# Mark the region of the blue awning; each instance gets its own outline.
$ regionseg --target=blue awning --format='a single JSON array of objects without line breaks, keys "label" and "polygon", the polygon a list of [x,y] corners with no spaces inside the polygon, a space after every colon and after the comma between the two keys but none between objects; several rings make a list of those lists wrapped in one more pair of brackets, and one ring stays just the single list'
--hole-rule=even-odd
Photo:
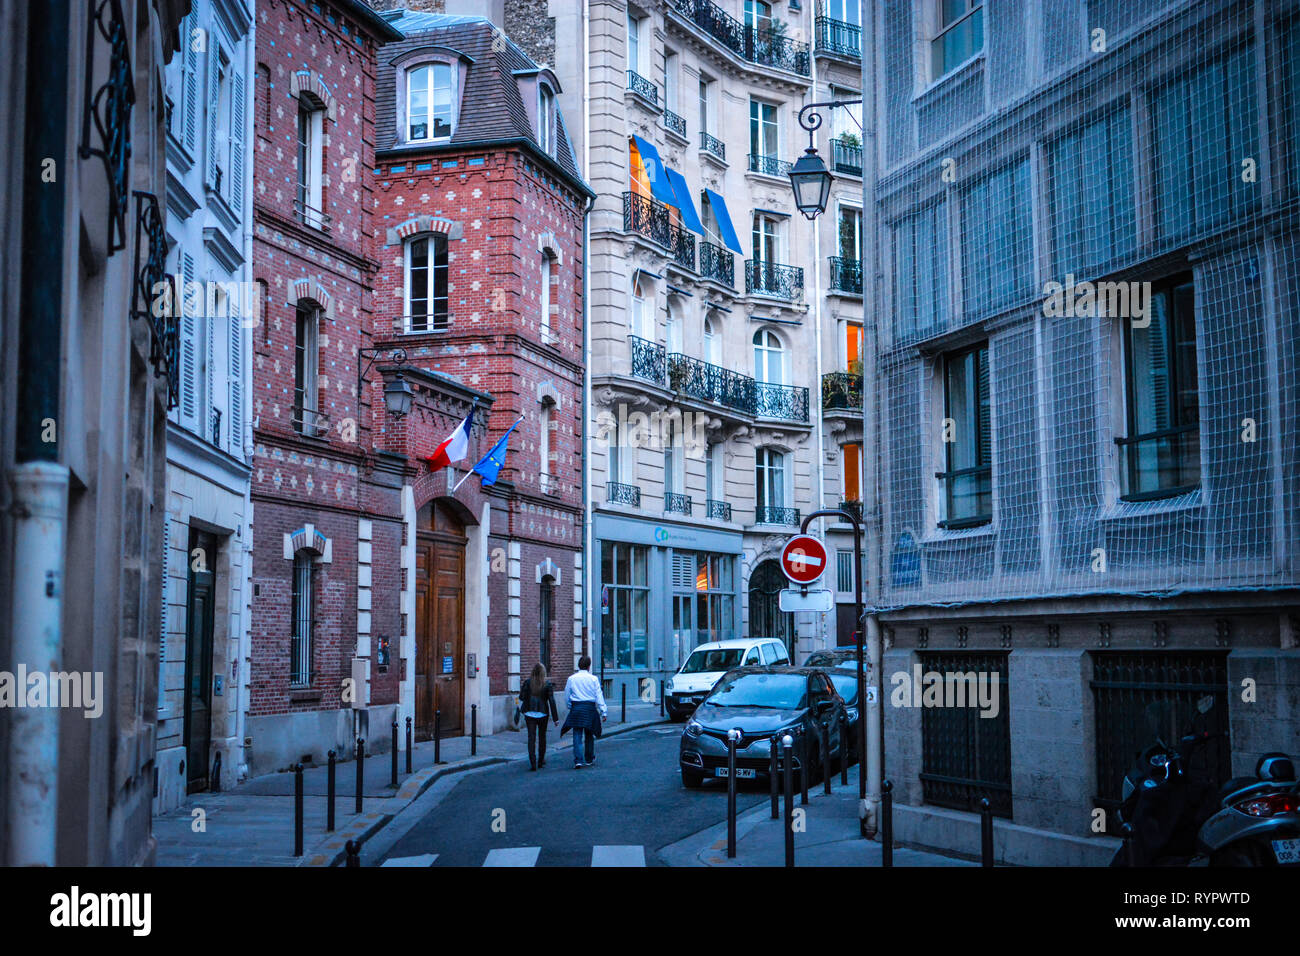
[{"label": "blue awning", "polygon": [[705,189],[705,193],[712,209],[723,241],[727,248],[738,254],[743,255],[743,250],[738,239],[728,210],[724,199],[714,191]]},{"label": "blue awning", "polygon": [[652,195],[656,200],[669,205],[677,206],[677,198],[671,183],[665,174],[665,167],[655,146],[639,136],[633,135],[632,138],[635,143],[643,164]]},{"label": "blue awning", "polygon": [[691,192],[684,178],[672,168],[666,168],[665,173],[676,194],[676,201],[672,204],[677,207],[687,228],[706,238],[704,228],[697,213]]}]

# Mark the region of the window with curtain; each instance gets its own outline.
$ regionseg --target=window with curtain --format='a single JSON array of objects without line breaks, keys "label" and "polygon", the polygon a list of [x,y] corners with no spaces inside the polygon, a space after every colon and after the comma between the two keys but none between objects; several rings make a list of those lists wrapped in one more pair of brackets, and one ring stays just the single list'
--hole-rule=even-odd
[{"label": "window with curtain", "polygon": [[938,203],[900,220],[893,225],[894,305],[897,336],[901,339],[945,326],[947,313],[949,253],[944,203]]},{"label": "window with curtain", "polygon": [[648,611],[649,599],[648,562],[649,549],[643,546],[607,541],[601,543],[601,583],[608,592],[608,604],[601,610],[602,661],[607,668],[644,668],[648,666]]},{"label": "window with curtain", "polygon": [[750,99],[750,152],[753,157],[778,159],[779,146],[777,111],[776,105],[759,100]]},{"label": "window with curtain", "polygon": [[938,523],[944,528],[965,528],[987,523],[992,519],[991,444],[991,414],[987,342],[945,356],[943,364],[945,421],[941,423],[946,470],[938,476],[944,495],[943,519]]},{"label": "window with curtain", "polygon": [[1073,129],[1056,138],[1046,146],[1054,271],[1059,280],[1071,273],[1080,281],[1104,273],[1114,264],[1132,253],[1136,244],[1131,122],[1131,113],[1125,105]]},{"label": "window with curtain", "polygon": [[448,260],[446,235],[439,233],[431,233],[410,238],[406,244],[406,276],[407,302],[405,331],[412,333],[438,331],[448,328],[450,320],[448,302]]},{"label": "window with curtain", "polygon": [[753,336],[755,379],[759,382],[771,384],[785,384],[785,351],[779,338],[771,329],[761,329]]},{"label": "window with curtain", "polygon": [[1194,285],[1190,273],[1164,281],[1153,289],[1148,325],[1138,328],[1132,320],[1121,320],[1124,331],[1127,405],[1127,435],[1118,441],[1122,452],[1122,486],[1125,499],[1138,500],[1170,496],[1190,491],[1200,484],[1199,401]]},{"label": "window with curtain", "polygon": [[296,687],[305,687],[310,685],[312,677],[314,623],[314,557],[310,551],[302,550],[294,555],[291,617],[290,684]]},{"label": "window with curtain", "polygon": [[413,142],[445,139],[453,136],[454,120],[453,73],[451,65],[444,63],[433,63],[412,68],[407,74],[407,140]]},{"label": "window with curtain", "polygon": [[644,295],[644,291],[639,280],[634,280],[631,295],[631,330],[633,335],[652,342],[654,338],[654,331],[651,321],[648,303]]},{"label": "window with curtain", "polygon": [[785,491],[785,455],[781,452],[767,448],[758,448],[756,452],[756,468],[755,472],[757,505],[762,508],[772,509],[785,507],[786,496]]},{"label": "window with curtain", "polygon": [[710,124],[711,112],[709,107],[710,97],[710,82],[701,75],[698,86],[699,120],[700,128],[702,132],[708,133],[711,128]]},{"label": "window with curtain", "polygon": [[977,181],[966,191],[962,201],[962,261],[965,284],[964,311],[969,316],[986,314],[1032,293],[1032,234],[1028,163],[1023,159]]},{"label": "window with curtain", "polygon": [[[752,221],[751,244],[753,259],[757,262],[771,264],[780,263],[779,233],[777,221],[772,217],[759,214],[755,214]],[[772,283],[763,288],[773,288]]]},{"label": "window with curtain", "polygon": [[629,10],[627,16],[627,60],[626,69],[639,74],[643,72],[641,68],[641,21]]}]

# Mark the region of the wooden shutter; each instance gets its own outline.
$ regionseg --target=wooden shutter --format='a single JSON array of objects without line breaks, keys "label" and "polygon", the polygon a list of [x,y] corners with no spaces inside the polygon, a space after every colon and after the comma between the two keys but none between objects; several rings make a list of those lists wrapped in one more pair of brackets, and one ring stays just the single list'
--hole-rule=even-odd
[{"label": "wooden shutter", "polygon": [[219,97],[219,75],[220,47],[213,37],[209,36],[208,41],[207,98],[206,128],[207,132],[207,150],[205,172],[205,183],[209,186],[215,186],[218,132],[217,126]]},{"label": "wooden shutter", "polygon": [[194,274],[194,258],[183,251],[180,256],[182,285],[177,296],[182,315],[181,326],[181,359],[180,408],[182,424],[193,430],[197,413],[196,389],[197,385],[197,317],[189,306],[186,293]]},{"label": "wooden shutter", "polygon": [[229,197],[231,206],[239,213],[243,208],[243,195],[244,163],[243,146],[245,138],[245,81],[243,75],[236,71],[232,63],[231,110],[231,155],[229,175]]},{"label": "wooden shutter", "polygon": [[198,53],[194,50],[196,18],[192,15],[185,18],[183,30],[183,53],[182,64],[183,78],[182,101],[183,129],[182,137],[184,145],[192,155],[197,149],[198,93]]},{"label": "wooden shutter", "polygon": [[243,459],[242,402],[242,374],[243,334],[242,311],[238,302],[233,299],[230,311],[230,328],[228,377],[229,389],[228,412],[229,416],[228,447],[230,451],[236,458]]}]

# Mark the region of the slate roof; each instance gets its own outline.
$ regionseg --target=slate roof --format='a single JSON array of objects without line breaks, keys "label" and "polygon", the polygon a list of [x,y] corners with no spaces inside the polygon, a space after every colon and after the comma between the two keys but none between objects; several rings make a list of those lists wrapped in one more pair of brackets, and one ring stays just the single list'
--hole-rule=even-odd
[{"label": "slate roof", "polygon": [[[404,39],[386,44],[378,52],[376,94],[376,151],[405,147],[396,127],[396,87],[398,72],[390,65],[393,60],[413,50],[434,45],[454,50],[470,60],[454,134],[446,145],[526,140],[542,155],[522,97],[517,73],[535,73],[541,68],[511,40],[497,34],[491,22],[481,17],[456,16],[401,10],[383,15],[390,25],[403,34]],[[591,194],[578,169],[574,149],[562,114],[557,110],[557,146],[553,160],[558,168],[580,192]],[[430,144],[420,144],[419,150],[430,151]]]}]

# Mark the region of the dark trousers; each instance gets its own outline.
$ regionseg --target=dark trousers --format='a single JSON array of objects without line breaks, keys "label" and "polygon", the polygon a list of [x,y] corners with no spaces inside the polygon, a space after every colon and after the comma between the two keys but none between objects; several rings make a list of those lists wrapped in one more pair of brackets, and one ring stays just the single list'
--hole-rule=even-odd
[{"label": "dark trousers", "polygon": [[536,767],[539,760],[544,761],[546,749],[547,717],[540,718],[526,717],[528,740],[528,750],[530,765]]}]

